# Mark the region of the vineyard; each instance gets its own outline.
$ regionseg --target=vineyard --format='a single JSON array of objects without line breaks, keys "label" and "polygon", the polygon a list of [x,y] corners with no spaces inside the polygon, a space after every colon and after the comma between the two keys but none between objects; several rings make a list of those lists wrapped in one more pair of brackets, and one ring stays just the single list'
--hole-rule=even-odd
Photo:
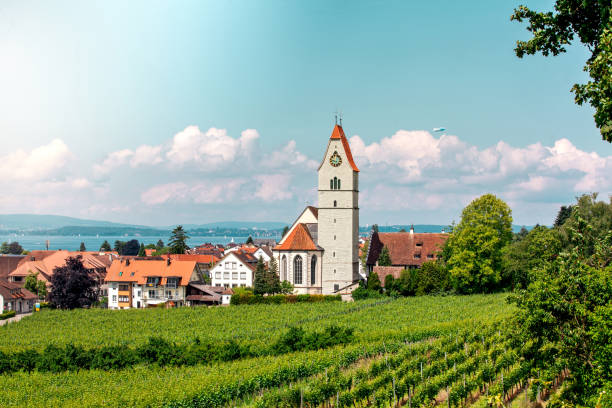
[{"label": "vineyard", "polygon": [[[427,297],[348,303],[333,302],[316,304],[270,305],[162,310],[108,311],[104,310],[48,311],[0,329],[0,344],[4,352],[17,345],[21,349],[74,344],[89,347],[108,345],[134,347],[145,342],[152,333],[176,343],[187,343],[195,336],[219,342],[230,340],[254,349],[276,340],[291,327],[298,326],[309,332],[331,324],[353,328],[354,334],[352,342],[315,351],[293,351],[278,355],[256,355],[231,361],[189,366],[161,366],[157,364],[142,364],[119,370],[85,369],[59,372],[21,371],[0,376],[0,406],[76,406],[235,407],[327,407],[460,406],[492,396],[503,399],[513,397],[525,384],[530,368],[527,362],[519,358],[504,324],[514,311],[503,295],[477,295],[461,297]],[[46,333],[35,330],[35,326],[48,328]]]}]

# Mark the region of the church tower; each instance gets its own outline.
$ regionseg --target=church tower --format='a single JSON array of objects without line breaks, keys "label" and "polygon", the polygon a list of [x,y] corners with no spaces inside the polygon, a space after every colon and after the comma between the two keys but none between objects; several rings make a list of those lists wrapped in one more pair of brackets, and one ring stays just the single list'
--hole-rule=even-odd
[{"label": "church tower", "polygon": [[358,181],[359,171],[353,159],[349,144],[341,126],[336,124],[331,135],[323,160],[318,169],[318,245],[324,249],[322,263],[322,292],[326,294],[334,292],[351,284],[359,279],[358,236],[359,230]]}]

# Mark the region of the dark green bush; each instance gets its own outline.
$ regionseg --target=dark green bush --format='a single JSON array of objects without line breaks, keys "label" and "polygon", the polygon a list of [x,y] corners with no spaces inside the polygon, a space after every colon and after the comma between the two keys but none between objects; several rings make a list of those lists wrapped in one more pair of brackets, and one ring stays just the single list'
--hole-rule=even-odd
[{"label": "dark green bush", "polygon": [[16,314],[17,313],[13,310],[9,310],[11,311],[7,311],[1,314],[0,315],[0,320],[4,320],[10,318],[10,317],[14,317]]}]

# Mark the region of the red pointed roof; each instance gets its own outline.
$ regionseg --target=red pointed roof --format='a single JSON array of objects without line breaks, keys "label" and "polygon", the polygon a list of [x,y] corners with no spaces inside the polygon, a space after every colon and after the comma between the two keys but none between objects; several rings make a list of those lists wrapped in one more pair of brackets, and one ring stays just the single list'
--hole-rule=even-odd
[{"label": "red pointed roof", "polygon": [[352,155],[348,141],[341,126],[336,124],[332,132],[330,139],[340,139],[342,143],[349,163],[355,172],[360,172],[354,161]]},{"label": "red pointed roof", "polygon": [[276,246],[273,250],[318,250],[318,249],[311,236],[307,227],[304,223],[299,223],[293,230],[290,235],[286,238],[282,244]]}]

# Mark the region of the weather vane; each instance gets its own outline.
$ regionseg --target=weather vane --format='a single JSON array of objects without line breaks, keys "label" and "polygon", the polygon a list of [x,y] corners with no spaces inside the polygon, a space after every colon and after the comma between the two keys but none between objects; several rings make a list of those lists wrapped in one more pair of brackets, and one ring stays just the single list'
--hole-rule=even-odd
[{"label": "weather vane", "polygon": [[338,125],[342,126],[342,114],[341,110],[340,113],[337,108],[335,112],[334,111],[335,125],[336,125],[340,124]]}]

